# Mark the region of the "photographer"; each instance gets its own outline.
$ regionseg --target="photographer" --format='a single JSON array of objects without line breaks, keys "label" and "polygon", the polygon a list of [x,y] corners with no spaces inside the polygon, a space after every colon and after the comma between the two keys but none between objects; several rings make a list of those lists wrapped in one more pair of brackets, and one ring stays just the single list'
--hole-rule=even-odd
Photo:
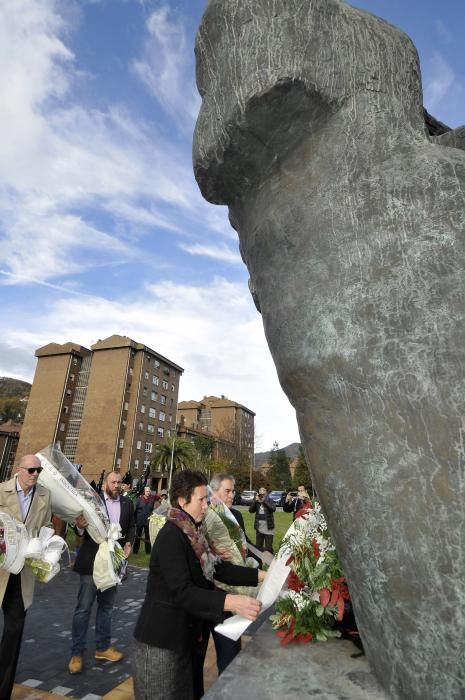
[{"label": "photographer", "polygon": [[289,492],[286,497],[285,503],[283,505],[283,511],[293,513],[293,520],[295,520],[297,514],[302,508],[311,503],[311,501],[305,486],[304,484],[299,484],[297,488],[297,492]]},{"label": "photographer", "polygon": [[267,490],[262,487],[259,492],[254,502],[249,508],[249,513],[255,513],[255,521],[254,525],[256,533],[256,547],[266,550],[273,553],[274,521],[274,513],[276,506],[271,499],[269,499]]}]

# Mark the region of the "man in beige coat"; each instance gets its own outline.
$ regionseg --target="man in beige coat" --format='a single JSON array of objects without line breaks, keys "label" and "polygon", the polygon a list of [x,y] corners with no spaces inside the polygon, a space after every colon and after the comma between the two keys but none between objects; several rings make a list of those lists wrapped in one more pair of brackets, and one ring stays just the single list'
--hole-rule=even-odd
[{"label": "man in beige coat", "polygon": [[[4,626],[2,639],[0,643],[0,700],[7,700],[11,697],[20,649],[27,607],[32,603],[34,584],[34,577],[30,568],[26,567],[17,576],[0,569],[0,601],[4,618]],[[51,499],[49,491],[37,483],[41,467],[39,459],[33,455],[26,455],[21,460],[14,477],[8,481],[0,484],[0,511],[6,512],[20,522],[24,522],[28,532],[51,523]]]}]

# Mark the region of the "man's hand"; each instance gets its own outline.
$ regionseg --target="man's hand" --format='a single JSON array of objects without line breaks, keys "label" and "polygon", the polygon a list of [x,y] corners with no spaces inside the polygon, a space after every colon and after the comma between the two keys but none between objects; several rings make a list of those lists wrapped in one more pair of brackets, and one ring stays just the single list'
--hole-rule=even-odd
[{"label": "man's hand", "polygon": [[267,575],[267,571],[259,570],[258,573],[258,580],[259,582],[263,582],[265,579]]},{"label": "man's hand", "polygon": [[214,551],[222,560],[228,561],[232,559],[233,555],[231,551],[225,548],[220,547],[216,547]]},{"label": "man's hand", "polygon": [[85,516],[81,513],[76,519],[75,523],[78,528],[82,530],[86,529],[88,522]]},{"label": "man's hand", "polygon": [[123,551],[123,552],[126,559],[128,559],[132,551],[132,545],[128,542],[124,544]]}]

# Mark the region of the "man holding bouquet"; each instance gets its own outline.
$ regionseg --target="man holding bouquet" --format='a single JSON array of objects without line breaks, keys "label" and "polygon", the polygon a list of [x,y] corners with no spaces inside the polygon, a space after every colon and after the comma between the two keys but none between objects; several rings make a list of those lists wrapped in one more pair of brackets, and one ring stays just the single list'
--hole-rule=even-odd
[{"label": "man holding bouquet", "polygon": [[[86,530],[87,522],[84,516],[79,516],[76,520],[77,533],[85,536],[74,565],[74,570],[81,575],[77,606],[74,613],[72,627],[72,646],[71,657],[68,668],[71,674],[80,673],[83,669],[83,656],[85,651],[90,615],[95,599],[97,599],[97,608],[95,628],[96,636],[96,649],[95,658],[114,662],[121,661],[123,654],[111,646],[111,618],[116,592],[116,585],[103,591],[97,590],[93,578],[93,567],[99,545],[91,538]],[[134,509],[129,498],[120,498],[122,483],[121,474],[111,471],[104,479],[102,497],[111,523],[120,524],[122,537],[118,540],[127,559],[131,553],[135,532]]]},{"label": "man holding bouquet", "polygon": [[[0,643],[0,700],[9,700],[12,692],[21,643],[26,613],[32,602],[35,577],[30,567],[24,567],[20,574],[11,574],[5,570],[0,570],[0,601],[4,617],[4,627],[2,639]],[[35,455],[26,455],[21,459],[14,478],[0,484],[0,510],[19,521],[24,523],[28,531],[38,530],[43,526],[51,526],[51,498],[48,490],[36,482],[42,469],[40,461]]]}]

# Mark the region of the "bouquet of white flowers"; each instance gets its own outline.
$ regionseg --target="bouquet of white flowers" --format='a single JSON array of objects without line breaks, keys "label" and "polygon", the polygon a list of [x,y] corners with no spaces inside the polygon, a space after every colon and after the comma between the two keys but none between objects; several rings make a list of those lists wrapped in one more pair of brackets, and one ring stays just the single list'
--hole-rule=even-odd
[{"label": "bouquet of white flowers", "polygon": [[54,534],[53,528],[46,527],[42,527],[39,532],[38,536],[30,539],[27,548],[25,556],[25,563],[33,572],[35,576],[40,582],[47,583],[59,572],[60,568],[59,562],[63,551],[68,549],[64,539]]},{"label": "bouquet of white flowers", "polygon": [[0,568],[14,574],[18,574],[22,569],[24,565],[28,540],[29,540],[26,528],[24,524],[19,522],[14,518],[5,512],[0,512]]},{"label": "bouquet of white flowers", "polygon": [[56,445],[50,445],[36,454],[40,461],[43,469],[39,477],[38,482],[51,491],[52,512],[64,520],[74,524],[78,516],[83,514],[88,522],[87,531],[94,541],[100,544],[106,539],[110,524],[104,504],[98,495],[79,472],[69,461]]},{"label": "bouquet of white flowers", "polygon": [[123,560],[127,561],[117,540],[121,534],[119,525],[111,524],[103,501],[85,479],[69,461],[56,445],[51,445],[36,454],[40,461],[43,469],[39,477],[39,482],[51,491],[52,512],[68,522],[75,523],[77,517],[83,513],[88,524],[86,530],[95,542],[100,545],[95,559],[93,572],[95,585],[100,590],[104,590],[121,582],[124,571]]}]

